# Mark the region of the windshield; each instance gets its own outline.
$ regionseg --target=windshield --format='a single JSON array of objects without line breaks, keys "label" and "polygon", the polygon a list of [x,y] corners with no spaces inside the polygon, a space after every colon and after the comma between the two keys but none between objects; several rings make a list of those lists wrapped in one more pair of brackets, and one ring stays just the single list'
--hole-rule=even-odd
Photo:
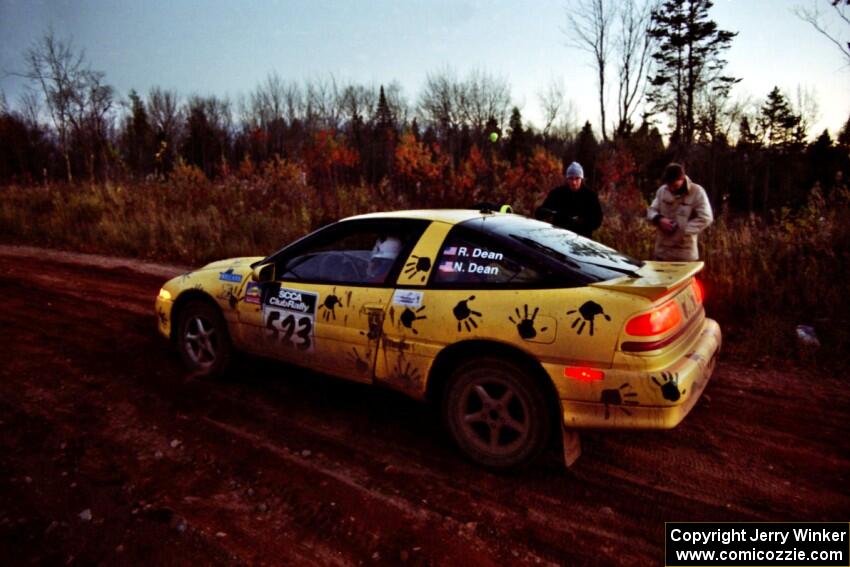
[{"label": "windshield", "polygon": [[515,215],[485,217],[463,223],[484,232],[516,243],[521,247],[530,248],[593,281],[603,281],[626,275],[637,277],[636,271],[641,267],[643,263],[602,244],[551,224]]}]

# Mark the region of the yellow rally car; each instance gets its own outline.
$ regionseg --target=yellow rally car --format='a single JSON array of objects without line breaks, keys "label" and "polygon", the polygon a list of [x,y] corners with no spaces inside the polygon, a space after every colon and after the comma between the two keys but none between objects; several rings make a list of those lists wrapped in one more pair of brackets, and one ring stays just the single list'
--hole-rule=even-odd
[{"label": "yellow rally car", "polygon": [[280,359],[346,379],[386,385],[415,398],[440,403],[450,434],[469,458],[496,469],[524,464],[545,449],[553,432],[562,436],[567,465],[579,457],[578,428],[673,428],[696,403],[712,373],[722,340],[718,324],[704,315],[701,285],[695,278],[703,263],[638,262],[598,243],[549,224],[516,215],[470,210],[426,210],[361,215],[329,225],[266,257],[238,258],[216,262],[166,282],[156,302],[159,331],[174,341],[186,366],[198,374],[220,374],[225,368],[232,348]]}]

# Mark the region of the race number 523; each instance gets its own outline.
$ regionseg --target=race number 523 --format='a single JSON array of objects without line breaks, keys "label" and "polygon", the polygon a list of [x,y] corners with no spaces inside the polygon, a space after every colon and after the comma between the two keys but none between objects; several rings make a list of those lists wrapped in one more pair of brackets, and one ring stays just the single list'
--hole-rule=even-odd
[{"label": "race number 523", "polygon": [[265,314],[265,326],[269,337],[280,342],[285,346],[292,347],[302,350],[311,350],[313,345],[313,335],[314,319],[308,315],[298,315],[288,311],[272,308],[267,308]]},{"label": "race number 523", "polygon": [[265,298],[263,306],[263,324],[266,329],[267,337],[276,342],[280,342],[284,346],[306,351],[312,351],[314,344],[314,332],[316,308],[318,304],[318,294],[301,290],[285,288],[274,286]]}]

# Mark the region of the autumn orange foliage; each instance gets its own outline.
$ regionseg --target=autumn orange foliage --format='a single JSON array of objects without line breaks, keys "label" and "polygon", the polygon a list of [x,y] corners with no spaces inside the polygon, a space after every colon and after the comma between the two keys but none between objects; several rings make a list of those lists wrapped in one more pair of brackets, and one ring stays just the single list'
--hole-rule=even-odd
[{"label": "autumn orange foliage", "polygon": [[321,188],[336,184],[341,181],[350,181],[354,168],[359,164],[359,153],[348,145],[343,137],[333,130],[323,129],[316,132],[308,146],[304,149],[303,160],[311,183]]},{"label": "autumn orange foliage", "polygon": [[441,154],[439,145],[435,144],[429,148],[425,143],[418,141],[412,133],[406,132],[401,137],[396,147],[394,159],[394,174],[393,182],[399,190],[410,195],[418,195],[423,191],[429,194],[440,187],[443,180],[443,175],[448,165],[448,159]]}]

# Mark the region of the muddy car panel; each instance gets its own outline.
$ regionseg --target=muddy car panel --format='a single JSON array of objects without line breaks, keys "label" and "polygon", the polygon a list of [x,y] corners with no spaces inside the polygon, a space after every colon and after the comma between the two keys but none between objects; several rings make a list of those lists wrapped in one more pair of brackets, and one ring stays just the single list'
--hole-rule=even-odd
[{"label": "muddy car panel", "polygon": [[[559,398],[564,426],[579,428],[667,428],[675,426],[696,403],[710,377],[721,342],[719,325],[706,317],[694,279],[703,263],[626,262],[612,250],[539,222],[513,215],[465,210],[446,211],[414,211],[364,215],[343,220],[265,258],[239,258],[217,262],[166,282],[156,305],[160,333],[170,337],[173,307],[183,294],[206,294],[220,306],[235,345],[240,349],[285,360],[351,380],[381,383],[419,399],[425,398],[439,353],[460,342],[486,346],[484,354],[498,354],[500,347],[518,350],[540,363]],[[321,266],[300,281],[297,272],[281,273],[299,250],[307,250],[302,266],[312,261],[311,250],[321,250],[321,238],[361,225],[378,233],[382,222],[409,223],[410,242],[403,242],[384,282],[363,282],[364,248],[343,250],[337,273],[352,272],[338,281],[321,281]],[[678,313],[677,323],[652,336],[629,335],[629,321],[666,307]],[[257,282],[252,267],[274,263],[278,272],[271,282]],[[577,263],[569,252],[576,251]]]}]

